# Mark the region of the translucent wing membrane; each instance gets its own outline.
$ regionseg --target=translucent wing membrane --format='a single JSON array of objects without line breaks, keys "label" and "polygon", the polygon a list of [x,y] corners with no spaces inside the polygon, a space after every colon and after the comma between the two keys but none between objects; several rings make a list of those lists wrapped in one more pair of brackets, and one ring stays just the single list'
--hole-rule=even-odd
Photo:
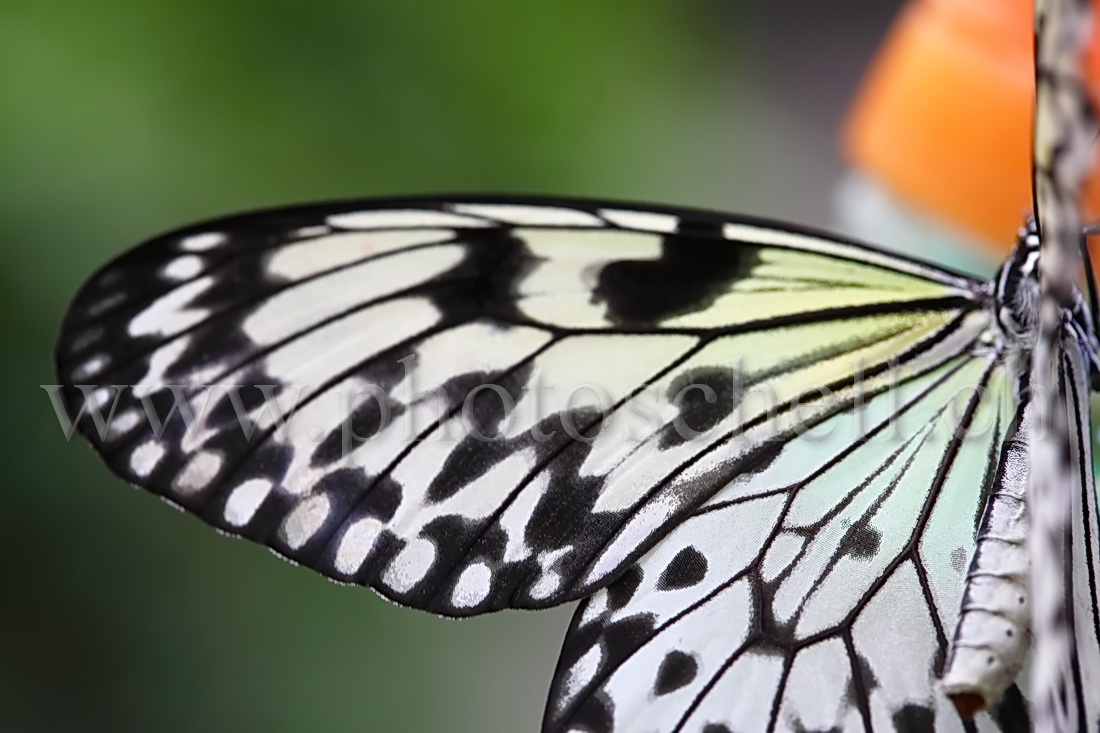
[{"label": "translucent wing membrane", "polygon": [[1073,488],[1069,525],[1072,531],[1067,535],[1065,593],[1072,652],[1065,660],[1066,671],[1063,676],[1069,683],[1064,700],[1067,705],[1072,706],[1081,730],[1100,730],[1100,701],[1095,693],[1100,687],[1100,604],[1095,573],[1098,548],[1096,539],[1100,534],[1091,449],[1089,410],[1089,374],[1082,357],[1080,344],[1075,337],[1064,339],[1060,352],[1062,365],[1062,391],[1065,396],[1070,432],[1069,472]]},{"label": "translucent wing membrane", "polygon": [[[789,552],[815,521],[836,535],[848,520],[811,517],[785,501],[812,495],[855,522],[866,502],[919,501],[914,493],[816,479],[798,492],[758,481],[806,463],[777,460],[802,430],[849,414],[858,401],[900,382],[927,388],[937,379],[992,379],[971,356],[982,349],[986,292],[972,281],[899,258],[780,225],[695,212],[564,201],[473,201],[397,200],[287,209],[215,221],[154,239],[107,266],[82,288],[64,322],[55,357],[64,401],[78,428],[116,473],[233,534],[245,536],[339,581],[368,585],[395,601],[451,616],[509,607],[541,607],[584,596],[614,579],[684,516],[694,518],[668,542],[682,542],[700,524],[721,519],[710,542],[791,522],[792,530],[769,541]],[[888,475],[932,445],[916,427],[905,448],[882,469]],[[809,600],[791,613],[823,632],[836,620]],[[762,593],[763,585],[732,566],[722,579],[743,593]],[[817,603],[856,602],[866,590],[844,582]],[[825,545],[800,563],[809,578],[826,572]],[[700,547],[717,569],[734,561],[719,544]],[[916,558],[891,565],[891,578],[919,572]],[[946,552],[966,552],[968,538],[959,538]],[[743,561],[764,573],[763,556]],[[943,620],[927,617],[941,639]]]},{"label": "translucent wing membrane", "polygon": [[1081,461],[1089,452],[1080,436],[1089,423],[1085,391],[1088,382],[1079,358],[1082,350],[1094,359],[1097,351],[1094,329],[1089,323],[1081,340],[1064,334],[1067,323],[1074,323],[1081,300],[1077,287],[1081,258],[1081,192],[1092,163],[1097,124],[1083,69],[1094,7],[1086,0],[1035,0],[1035,100],[1033,190],[1041,240],[1037,321],[1029,379],[1039,418],[1033,422],[1028,498],[1031,523],[1028,546],[1031,569],[1031,625],[1033,648],[1030,681],[1036,730],[1042,733],[1057,733],[1097,728],[1096,687],[1100,653],[1095,626],[1077,618],[1079,612],[1096,620],[1096,603],[1082,587],[1085,571],[1092,573],[1090,550],[1096,539],[1089,509],[1096,504],[1091,494],[1082,506],[1076,488],[1092,487],[1091,465],[1083,471]]},{"label": "translucent wing membrane", "polygon": [[1014,686],[995,709],[965,726],[936,684],[958,613],[963,578],[997,465],[1001,442],[1014,415],[1012,390],[995,357],[952,359],[906,383],[898,392],[871,398],[863,411],[840,415],[782,446],[766,469],[734,479],[696,509],[636,564],[579,608],[565,643],[545,721],[546,730],[762,731],[767,730],[1028,730],[1026,704]]}]

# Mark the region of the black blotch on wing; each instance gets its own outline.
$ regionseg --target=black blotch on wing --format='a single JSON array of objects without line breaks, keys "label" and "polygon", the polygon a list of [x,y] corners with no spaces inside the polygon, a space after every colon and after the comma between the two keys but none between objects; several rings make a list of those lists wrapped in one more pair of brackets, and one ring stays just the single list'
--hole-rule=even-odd
[{"label": "black blotch on wing", "polygon": [[491,440],[484,440],[472,435],[461,438],[440,437],[428,439],[449,440],[459,440],[458,445],[451,451],[428,487],[425,497],[427,503],[438,503],[453,497],[497,465],[513,454],[512,448],[504,442]]},{"label": "black blotch on wing", "polygon": [[913,704],[907,704],[895,712],[892,717],[894,729],[898,733],[925,733],[934,730],[935,715],[931,708]]},{"label": "black blotch on wing", "polygon": [[727,725],[716,723],[707,723],[702,730],[705,733],[734,733]]},{"label": "black blotch on wing", "polygon": [[402,489],[399,483],[390,476],[385,476],[379,480],[369,491],[361,505],[363,513],[374,517],[384,522],[389,522],[394,516],[402,501]]},{"label": "black blotch on wing", "polygon": [[317,467],[339,461],[372,439],[393,421],[402,417],[405,411],[404,405],[394,402],[390,402],[387,409],[383,409],[380,403],[372,397],[357,407],[341,424],[332,430],[319,442],[310,459],[311,465]]},{"label": "black blotch on wing", "polygon": [[[171,438],[181,438],[186,431],[185,418],[184,413],[177,407],[176,394],[166,387],[161,387],[146,396],[147,414],[150,421],[154,419],[162,424],[165,430],[164,436]],[[122,405],[124,400],[133,399],[133,392],[129,390],[123,390],[118,403]],[[186,392],[176,391],[180,396],[186,398]]]},{"label": "black blotch on wing", "polygon": [[[350,406],[352,400],[362,400],[340,424],[332,428],[318,444],[310,458],[311,466],[319,467],[344,459],[347,455],[369,441],[405,414],[406,405],[387,397],[391,390],[406,377],[406,370],[414,368],[418,352],[412,351],[413,364],[406,362],[410,355],[401,347],[397,347],[369,360],[356,369],[355,374],[367,386],[357,393],[337,393]],[[331,399],[334,395],[326,395],[325,399]]]},{"label": "black blotch on wing", "polygon": [[673,650],[666,655],[659,666],[653,690],[654,694],[659,696],[671,693],[691,683],[695,678],[698,672],[698,663],[692,655],[679,650]]},{"label": "black blotch on wing", "polygon": [[874,558],[878,552],[881,545],[882,535],[881,531],[874,528],[864,518],[856,522],[849,527],[838,544],[838,556],[847,555],[860,560],[868,560]]},{"label": "black blotch on wing", "polygon": [[514,446],[497,432],[500,427],[507,428],[507,419],[522,397],[522,393],[532,374],[533,364],[528,363],[503,376],[499,373],[467,373],[451,379],[442,387],[452,408],[459,410],[463,432],[461,437],[440,436],[428,437],[433,440],[458,440],[459,444],[449,454],[429,486],[426,495],[427,502],[438,502],[448,499],[514,453]]},{"label": "black blotch on wing", "polygon": [[578,708],[575,714],[570,721],[572,729],[595,733],[612,733],[614,723],[613,714],[614,704],[606,693],[600,691],[587,697]]},{"label": "black blotch on wing", "polygon": [[[545,490],[538,500],[524,529],[524,540],[536,553],[552,551],[567,546],[573,547],[562,561],[566,586],[571,585],[585,570],[584,563],[596,555],[612,535],[621,518],[621,512],[594,512],[593,508],[605,487],[605,477],[584,474],[582,468],[593,446],[590,442],[571,442],[542,469],[550,473]],[[593,420],[598,414],[593,408],[573,410],[574,425],[583,425]]]},{"label": "black blotch on wing", "polygon": [[1017,684],[1011,684],[1001,697],[989,710],[990,715],[1004,733],[1029,733],[1031,729],[1028,705]]},{"label": "black blotch on wing", "polygon": [[865,690],[869,693],[874,690],[880,687],[880,683],[871,666],[867,659],[862,655],[857,653],[855,662],[856,670]]},{"label": "black blotch on wing", "polygon": [[745,380],[743,373],[733,367],[715,366],[691,370],[676,377],[667,389],[666,397],[678,410],[678,415],[661,429],[658,446],[663,449],[678,446],[711,429],[731,415],[743,397]]},{"label": "black blotch on wing", "polygon": [[363,517],[372,517],[384,522],[391,520],[400,505],[402,497],[402,488],[390,475],[376,479],[359,468],[350,467],[338,469],[326,475],[319,480],[313,490],[349,497],[350,510],[343,524],[349,524]]},{"label": "black blotch on wing", "polygon": [[766,470],[778,459],[787,443],[787,439],[779,438],[772,438],[756,446],[752,451],[751,456],[741,467],[741,475],[750,476],[758,474]]},{"label": "black blotch on wing", "polygon": [[622,609],[633,597],[640,585],[643,575],[641,568],[637,565],[633,565],[625,571],[617,580],[607,587],[606,591],[608,599],[607,604],[608,610],[615,611]]},{"label": "black blotch on wing", "polygon": [[849,677],[845,693],[845,699],[851,707],[858,708],[869,701],[863,697],[868,696],[881,685],[867,659],[857,652],[854,660],[855,674]]},{"label": "black blotch on wing", "polygon": [[658,580],[657,589],[662,591],[682,589],[696,585],[704,579],[708,568],[706,557],[694,547],[690,546],[680,550],[663,571]]},{"label": "black blotch on wing", "polygon": [[454,323],[465,322],[494,316],[512,322],[527,320],[515,305],[519,282],[538,263],[521,238],[515,236],[511,228],[461,229],[461,242],[466,248],[465,257],[456,266],[425,283],[428,287],[437,282],[447,282],[447,287],[431,289],[428,293],[432,302],[443,315],[443,321]]},{"label": "black blotch on wing", "polygon": [[759,260],[759,247],[722,240],[719,224],[701,226],[696,236],[679,234],[664,236],[660,256],[654,260],[620,260],[609,263],[601,269],[594,293],[595,301],[606,303],[608,318],[617,325],[635,327],[652,327],[669,318],[706,309],[737,280],[748,275]]}]

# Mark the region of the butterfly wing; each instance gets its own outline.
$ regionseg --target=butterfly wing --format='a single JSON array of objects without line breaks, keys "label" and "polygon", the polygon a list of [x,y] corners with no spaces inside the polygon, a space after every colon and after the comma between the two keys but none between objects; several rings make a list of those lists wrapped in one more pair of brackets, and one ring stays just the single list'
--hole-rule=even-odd
[{"label": "butterfly wing", "polygon": [[1070,526],[1072,530],[1066,538],[1065,602],[1070,653],[1066,656],[1062,678],[1068,682],[1064,703],[1073,709],[1074,717],[1082,723],[1077,728],[1092,730],[1100,728],[1100,700],[1095,692],[1100,686],[1100,603],[1098,599],[1096,569],[1097,553],[1100,549],[1097,498],[1094,480],[1090,433],[1090,412],[1088,371],[1083,360],[1081,346],[1075,337],[1065,339],[1061,354],[1062,371],[1059,383],[1066,407],[1068,451],[1063,469],[1072,487]]},{"label": "butterfly wing", "polygon": [[1090,549],[1095,540],[1089,506],[1095,507],[1095,497],[1081,498],[1092,482],[1091,469],[1082,470],[1088,423],[1087,374],[1081,362],[1081,349],[1096,353],[1094,334],[1070,335],[1080,260],[1080,193],[1091,159],[1097,124],[1082,74],[1082,56],[1091,23],[1090,4],[1081,0],[1037,0],[1035,4],[1036,42],[1036,96],[1033,169],[1035,205],[1042,242],[1037,334],[1031,355],[1030,384],[1039,419],[1033,421],[1028,499],[1030,517],[1029,550],[1031,569],[1031,627],[1034,641],[1030,685],[1037,732],[1077,731],[1097,726],[1095,685],[1085,687],[1086,680],[1096,683],[1097,636],[1095,624],[1096,605],[1083,587],[1086,574],[1093,571]]},{"label": "butterfly wing", "polygon": [[78,429],[115,473],[232,534],[246,537],[336,580],[370,586],[392,600],[450,616],[508,607],[541,607],[584,596],[617,576],[676,523],[736,478],[765,470],[793,436],[889,386],[940,369],[975,350],[987,325],[983,290],[972,281],[906,260],[788,227],[697,212],[569,201],[404,199],[294,208],[223,219],[158,237],[107,265],[80,290],[64,321],[55,352],[61,402]]},{"label": "butterfly wing", "polygon": [[[995,355],[960,357],[867,402],[865,413],[837,417],[826,440],[812,431],[785,444],[768,470],[734,480],[694,511],[635,565],[579,608],[565,643],[545,720],[546,730],[881,730],[962,731],[965,727],[937,683],[957,615],[966,567],[997,467],[1000,446],[1014,415],[1012,388]],[[1027,705],[1014,685],[995,709],[976,718],[977,730],[1027,730]]]}]

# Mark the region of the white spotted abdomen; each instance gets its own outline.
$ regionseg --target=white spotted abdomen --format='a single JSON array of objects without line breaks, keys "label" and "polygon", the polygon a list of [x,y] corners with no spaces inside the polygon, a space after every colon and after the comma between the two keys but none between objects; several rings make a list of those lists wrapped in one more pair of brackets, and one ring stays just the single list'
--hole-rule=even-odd
[{"label": "white spotted abdomen", "polygon": [[1012,437],[1005,441],[1000,466],[979,531],[974,555],[968,570],[960,612],[942,682],[944,690],[965,718],[993,704],[1021,672],[1030,643],[1029,620],[1029,595],[1028,512],[1026,503],[1028,454],[1027,443],[1020,438],[1027,427],[1020,425]]}]

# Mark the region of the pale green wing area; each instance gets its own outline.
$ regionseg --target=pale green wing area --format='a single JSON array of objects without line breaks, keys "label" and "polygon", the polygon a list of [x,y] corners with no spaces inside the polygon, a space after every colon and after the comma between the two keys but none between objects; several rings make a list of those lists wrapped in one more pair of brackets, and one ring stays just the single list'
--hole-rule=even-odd
[{"label": "pale green wing area", "polygon": [[[1014,414],[1012,387],[995,355],[957,358],[868,401],[862,409],[837,415],[787,443],[765,470],[736,478],[676,527],[633,567],[579,608],[563,650],[545,723],[547,731],[601,721],[614,730],[758,730],[913,730],[961,733],[967,729],[936,684],[957,617],[967,567],[1003,440]],[[973,721],[978,731],[1016,730],[1027,717],[1026,703],[1014,685],[997,707]]]}]

